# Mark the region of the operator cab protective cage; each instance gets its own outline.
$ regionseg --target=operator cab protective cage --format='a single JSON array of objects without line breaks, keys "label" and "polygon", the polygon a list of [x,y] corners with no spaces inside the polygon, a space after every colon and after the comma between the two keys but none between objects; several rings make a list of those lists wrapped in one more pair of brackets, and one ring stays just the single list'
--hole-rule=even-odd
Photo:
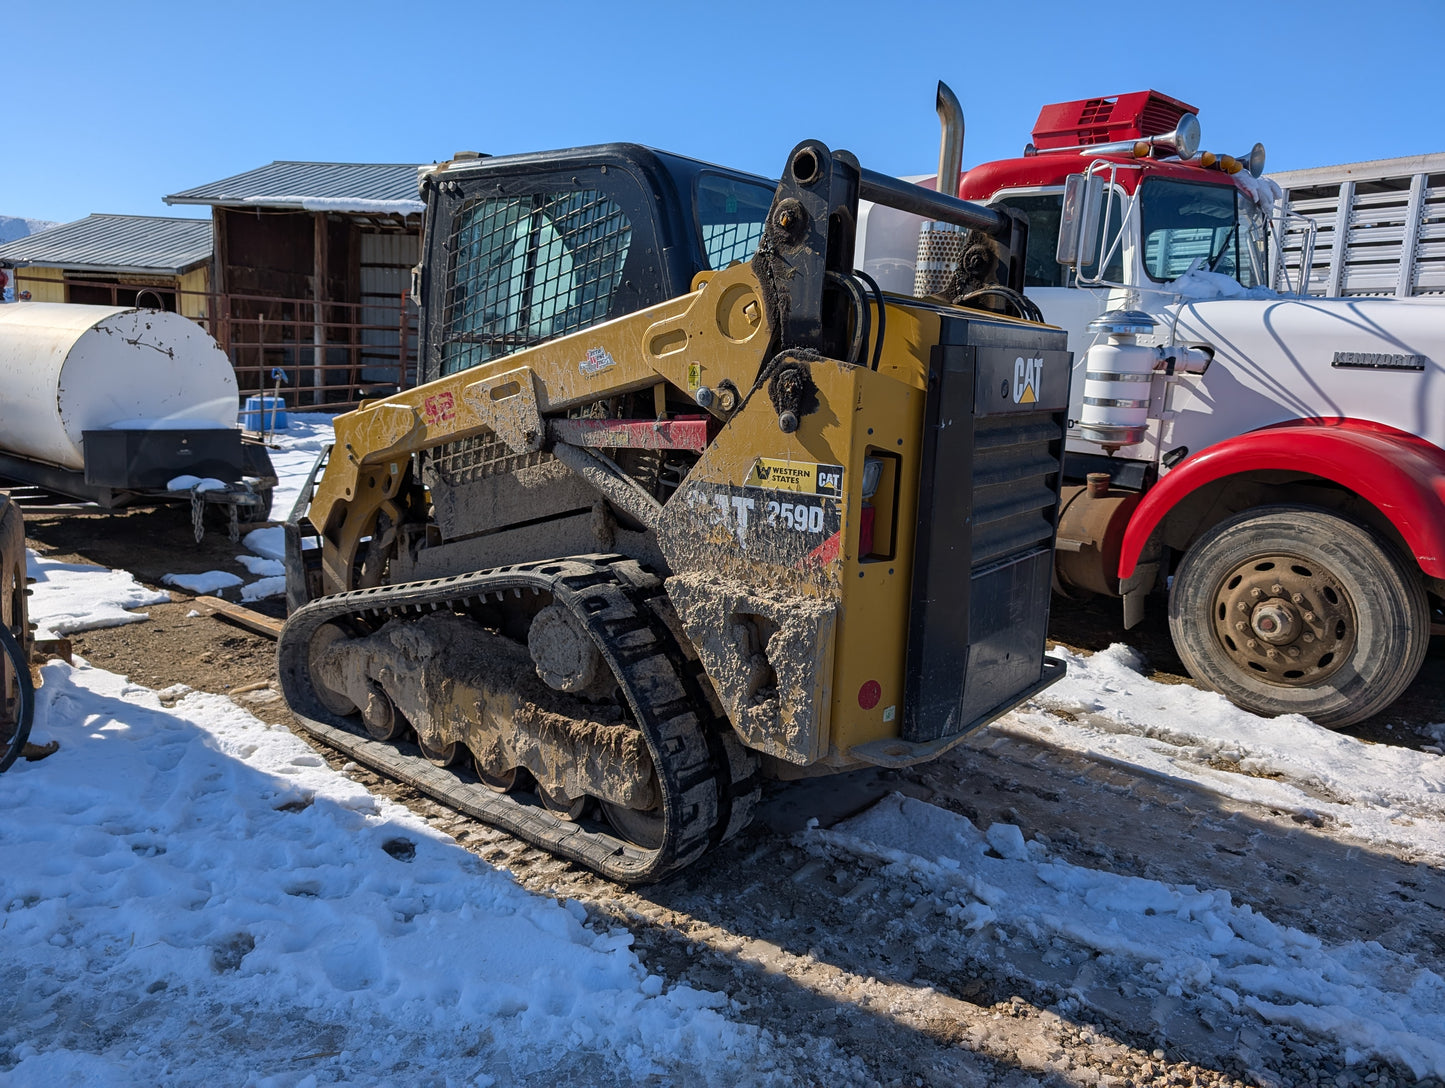
[{"label": "operator cab protective cage", "polygon": [[445,262],[423,261],[413,293],[421,313],[421,377],[424,382],[689,293],[695,274],[750,259],[762,235],[775,183],[759,177],[626,142],[541,153],[462,160],[423,172],[420,185],[427,202],[424,239],[431,254],[445,253]]}]

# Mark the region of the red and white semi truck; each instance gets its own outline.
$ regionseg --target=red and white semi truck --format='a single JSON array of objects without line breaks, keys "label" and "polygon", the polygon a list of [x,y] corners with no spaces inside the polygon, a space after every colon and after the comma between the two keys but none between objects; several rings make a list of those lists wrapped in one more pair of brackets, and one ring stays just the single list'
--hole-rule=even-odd
[{"label": "red and white semi truck", "polygon": [[[1060,591],[1112,594],[1123,598],[1126,627],[1140,621],[1150,591],[1167,586],[1172,638],[1189,673],[1243,707],[1268,715],[1298,711],[1331,728],[1353,724],[1386,708],[1411,684],[1445,615],[1445,298],[1302,297],[1276,292],[1285,226],[1273,205],[1279,191],[1262,173],[1264,148],[1237,157],[1200,150],[1195,108],[1154,91],[1045,106],[1023,156],[977,165],[961,175],[957,196],[1019,210],[1030,219],[1025,292],[1050,322],[1068,328],[1075,359],[1056,575]],[[889,290],[914,293],[912,279],[927,280],[932,224],[872,207],[860,219],[858,264]],[[907,258],[922,225],[916,260]]]}]

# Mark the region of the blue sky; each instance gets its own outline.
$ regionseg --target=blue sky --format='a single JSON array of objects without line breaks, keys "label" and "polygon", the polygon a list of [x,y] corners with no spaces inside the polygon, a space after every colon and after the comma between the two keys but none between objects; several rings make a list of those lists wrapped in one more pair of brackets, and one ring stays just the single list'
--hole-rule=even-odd
[{"label": "blue sky", "polygon": [[931,172],[937,158],[936,81],[949,82],[968,116],[964,165],[1019,153],[1043,103],[1152,87],[1199,107],[1205,148],[1236,154],[1263,140],[1270,171],[1445,150],[1439,61],[1445,41],[1445,0],[1121,4],[1106,25],[1101,2],[759,3],[451,2],[221,4],[52,0],[4,7],[0,22],[6,107],[0,129],[0,214],[67,221],[95,212],[196,215],[196,209],[166,207],[162,196],[280,159],[356,162],[430,162],[462,149],[506,153],[628,139],[771,175],[797,141],[812,137],[855,152],[866,166],[893,174]]}]

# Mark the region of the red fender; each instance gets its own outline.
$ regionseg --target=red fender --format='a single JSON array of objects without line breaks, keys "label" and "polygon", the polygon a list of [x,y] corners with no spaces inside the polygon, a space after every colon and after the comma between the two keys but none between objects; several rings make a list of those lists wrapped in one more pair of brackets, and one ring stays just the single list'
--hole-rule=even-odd
[{"label": "red fender", "polygon": [[1146,493],[1125,531],[1119,568],[1120,578],[1131,576],[1149,535],[1176,504],[1203,485],[1232,475],[1262,470],[1281,470],[1311,474],[1341,484],[1375,506],[1394,525],[1428,577],[1445,578],[1445,451],[1419,437],[1368,421],[1339,419],[1295,421],[1241,434],[1218,443],[1183,461]]}]

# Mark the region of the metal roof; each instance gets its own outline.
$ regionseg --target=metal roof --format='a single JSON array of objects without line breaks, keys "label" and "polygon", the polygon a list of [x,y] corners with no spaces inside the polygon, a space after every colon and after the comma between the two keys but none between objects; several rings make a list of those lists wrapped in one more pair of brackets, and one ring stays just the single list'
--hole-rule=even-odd
[{"label": "metal roof", "polygon": [[418,198],[417,164],[359,164],[276,161],[257,169],[164,197],[166,204],[187,204],[276,207],[378,213],[419,214],[424,206]]},{"label": "metal roof", "polygon": [[1432,174],[1445,172],[1445,152],[1425,154],[1271,173],[1267,175],[1284,189],[1299,188],[1323,184],[1337,184],[1343,181],[1362,181],[1379,180],[1392,177],[1407,177],[1418,173]]},{"label": "metal roof", "polygon": [[34,265],[92,272],[178,275],[209,261],[213,251],[211,219],[196,219],[104,214],[93,214],[81,220],[51,228],[0,246],[0,262],[12,265]]}]

